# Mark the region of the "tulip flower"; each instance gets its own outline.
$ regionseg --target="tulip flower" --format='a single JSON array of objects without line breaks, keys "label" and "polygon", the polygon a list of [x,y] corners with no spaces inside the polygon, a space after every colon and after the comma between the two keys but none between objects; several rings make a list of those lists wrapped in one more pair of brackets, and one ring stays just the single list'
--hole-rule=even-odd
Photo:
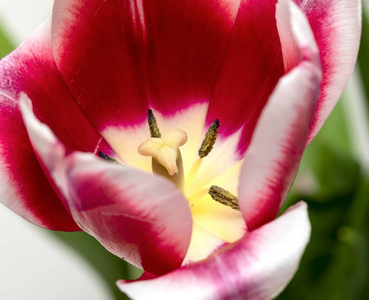
[{"label": "tulip flower", "polygon": [[141,277],[133,282],[118,281],[120,289],[134,299],[269,299],[275,297],[287,284],[295,272],[310,235],[310,226],[305,202],[300,202],[276,218],[294,178],[305,147],[317,133],[337,101],[353,68],[359,44],[361,2],[357,0],[318,1],[190,0],[175,1],[153,0],[56,0],[53,12],[20,47],[0,62],[0,147],[1,201],[20,216],[37,225],[54,230],[72,231],[83,230],[93,236],[109,251],[145,271]]}]

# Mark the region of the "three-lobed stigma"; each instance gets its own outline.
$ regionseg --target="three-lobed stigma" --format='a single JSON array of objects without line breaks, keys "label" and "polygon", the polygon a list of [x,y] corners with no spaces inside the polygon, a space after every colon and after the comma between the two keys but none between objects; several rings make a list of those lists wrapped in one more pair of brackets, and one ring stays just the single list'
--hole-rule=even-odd
[{"label": "three-lobed stigma", "polygon": [[187,142],[187,134],[182,130],[177,128],[171,131],[166,135],[160,138],[150,138],[142,143],[138,148],[139,154],[146,156],[150,156],[154,159],[158,161],[167,170],[169,175],[172,176],[180,171],[179,170],[177,164],[177,160],[180,155],[179,151],[179,147],[183,145]]}]

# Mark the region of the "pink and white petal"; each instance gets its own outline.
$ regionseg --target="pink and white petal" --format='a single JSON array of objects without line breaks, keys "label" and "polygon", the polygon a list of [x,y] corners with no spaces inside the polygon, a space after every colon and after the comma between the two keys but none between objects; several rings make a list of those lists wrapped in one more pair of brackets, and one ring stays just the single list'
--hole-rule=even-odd
[{"label": "pink and white petal", "polygon": [[[56,138],[54,134],[48,126],[37,119],[33,111],[32,103],[26,94],[22,93],[21,92],[19,100],[19,107],[28,136],[30,143],[32,146],[34,155],[37,157],[38,163],[48,181],[49,186],[53,189],[58,198],[59,202],[68,213],[69,218],[71,218],[71,213],[67,202],[62,193],[55,183],[51,176],[52,173],[60,162],[66,155],[66,147]],[[74,220],[72,221],[76,224]]]},{"label": "pink and white petal", "polygon": [[74,153],[54,172],[53,177],[63,192],[68,202],[73,217],[82,229],[93,236],[103,244],[105,248],[125,260],[153,274],[160,275],[177,268],[181,265],[185,256],[190,242],[192,227],[192,219],[188,203],[180,191],[168,180],[159,176],[155,176],[123,165],[105,162],[90,154],[84,153]]},{"label": "pink and white petal", "polygon": [[209,125],[217,118],[220,122],[220,126],[217,140],[212,151],[202,162],[192,190],[196,190],[215,178],[240,161],[243,157],[244,153],[248,146],[257,120],[261,111],[279,78],[283,75],[283,63],[279,38],[275,20],[275,0],[266,1],[242,1],[229,41],[228,45],[212,95],[206,120],[205,132]]},{"label": "pink and white petal", "polygon": [[84,1],[80,0],[57,0],[54,7],[53,28],[53,45],[55,57],[60,70],[70,89],[85,113],[98,129],[102,130],[108,126],[134,126],[145,121],[149,106],[167,116],[196,103],[208,102],[214,85],[228,40],[238,9],[240,0],[205,1],[201,0],[166,1],[134,0],[113,0],[109,1],[99,0]]},{"label": "pink and white petal", "polygon": [[0,133],[1,147],[1,170],[4,180],[4,192],[8,195],[1,197],[3,203],[20,215],[31,222],[44,227],[57,230],[79,230],[51,188],[34,154],[26,132],[18,106],[19,102],[19,93],[23,91],[33,98],[33,105],[37,116],[53,128],[68,147],[83,150],[94,149],[99,141],[104,150],[108,148],[97,132],[85,118],[71,96],[58,71],[54,62],[50,46],[51,19],[47,18],[35,31],[17,50],[0,61],[0,95],[1,123],[2,129]]},{"label": "pink and white petal", "polygon": [[320,64],[318,55],[317,54],[319,51],[312,31],[310,27],[307,23],[302,11],[298,7],[292,0],[279,0],[276,6],[276,15],[277,27],[280,39],[282,51],[285,73],[287,73],[299,64],[303,59],[314,60],[316,64]]},{"label": "pink and white petal", "polygon": [[191,238],[192,220],[188,202],[177,188],[166,179],[148,174],[117,163],[107,162],[90,153],[74,152],[66,156],[64,147],[45,124],[40,123],[33,114],[25,97],[21,102],[21,108],[29,135],[36,152],[46,170],[55,182],[55,187],[65,196],[64,203],[70,211],[74,219],[81,228],[96,238],[110,251],[120,257],[154,274],[159,275],[179,267],[184,259]]},{"label": "pink and white petal", "polygon": [[283,63],[279,38],[275,20],[275,0],[255,1],[242,0],[240,7],[229,41],[227,49],[211,99],[207,119],[207,125],[219,118],[221,125],[219,132],[219,136],[227,136],[241,129],[242,133],[239,144],[235,151],[242,155],[247,148],[257,120],[261,111],[273,90],[278,80],[283,74]]},{"label": "pink and white petal", "polygon": [[153,277],[146,275],[144,279],[128,283],[122,280],[117,283],[119,288],[130,297],[137,300],[144,299],[192,299],[196,300],[209,299],[217,300],[230,299],[244,299],[253,300],[274,298],[282,291],[291,279],[296,271],[300,260],[310,236],[310,226],[305,203],[301,202],[288,210],[279,218],[252,232],[237,244],[223,248],[214,254],[206,261],[186,266],[160,277],[149,279]]},{"label": "pink and white petal", "polygon": [[34,112],[37,118],[42,122],[48,125],[58,138],[68,149],[93,152],[98,145],[102,151],[111,152],[109,147],[96,130],[86,118],[71,95],[56,66],[53,56],[51,46],[51,17],[48,17],[22,45],[12,53],[3,59],[0,64],[0,74],[1,78],[0,87],[0,91],[5,98],[11,99],[17,103],[21,92],[25,93],[31,99]]},{"label": "pink and white petal", "polygon": [[319,48],[323,73],[321,93],[318,101],[316,113],[310,136],[309,141],[317,134],[338,100],[345,86],[354,67],[357,56],[360,41],[361,31],[361,0],[344,0],[340,1],[310,0],[294,0],[306,16],[310,24]]},{"label": "pink and white petal", "polygon": [[[16,127],[23,123],[14,124],[23,121],[17,116],[13,116],[7,113],[3,115],[3,109],[0,109],[0,115],[9,117],[5,122],[12,127],[11,135],[4,125],[3,120],[0,121],[2,129],[7,130],[8,136],[2,133],[2,139],[5,135],[5,144],[0,143],[0,153],[8,153],[9,157],[3,156],[0,159],[0,176],[2,179],[0,185],[0,201],[7,207],[26,220],[36,225],[53,230],[66,231],[79,231],[81,230],[64,207],[50,185],[36,157],[29,141],[24,127]],[[9,145],[16,145],[16,150],[10,149]]]},{"label": "pink and white petal", "polygon": [[318,97],[321,77],[321,71],[318,56],[314,49],[316,49],[314,44],[308,45],[304,43],[307,39],[300,39],[299,34],[309,30],[309,26],[303,14],[299,10],[289,8],[296,6],[292,2],[280,1],[277,13],[281,14],[283,10],[287,10],[286,16],[290,16],[293,36],[290,40],[296,41],[296,48],[300,49],[302,61],[293,69],[281,78],[263,111],[256,127],[249,147],[246,152],[241,171],[239,190],[239,205],[245,219],[248,229],[252,230],[270,221],[275,218],[288,192],[296,174],[309,134]]}]

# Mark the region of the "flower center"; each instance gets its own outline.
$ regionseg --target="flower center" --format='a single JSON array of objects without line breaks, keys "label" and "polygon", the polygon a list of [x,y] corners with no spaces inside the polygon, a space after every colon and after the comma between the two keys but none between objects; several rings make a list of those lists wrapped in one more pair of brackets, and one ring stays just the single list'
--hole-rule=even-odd
[{"label": "flower center", "polygon": [[[242,163],[242,159],[226,158],[225,155],[233,155],[232,150],[235,139],[229,136],[225,139],[217,135],[221,124],[218,119],[209,125],[201,143],[200,136],[201,127],[196,121],[188,122],[188,118],[194,117],[199,120],[198,112],[205,113],[203,109],[197,107],[177,113],[176,120],[157,118],[162,122],[169,124],[181,123],[188,133],[181,129],[173,129],[166,134],[162,134],[152,110],[148,111],[147,120],[151,137],[140,144],[146,134],[141,131],[141,123],[138,131],[132,130],[142,138],[128,140],[130,150],[126,152],[125,162],[146,171],[150,171],[150,161],[147,157],[151,157],[151,171],[155,174],[171,180],[182,192],[188,201],[191,210],[193,223],[191,241],[183,264],[205,259],[216,250],[229,243],[233,243],[240,239],[247,232],[247,228],[238,206],[237,193],[240,170]],[[116,163],[114,159],[100,151],[99,156],[108,161]],[[224,158],[226,162],[218,160]],[[138,152],[136,147],[132,145],[138,145]],[[130,138],[129,133],[125,137]]]},{"label": "flower center", "polygon": [[[154,115],[150,108],[147,116],[151,137],[142,143],[138,148],[139,154],[152,157],[152,170],[154,174],[160,175],[165,177],[172,181],[180,190],[184,191],[184,173],[181,153],[179,147],[184,145],[187,141],[187,135],[185,131],[177,128],[170,131],[169,133],[162,137]],[[209,127],[206,133],[198,152],[200,160],[207,156],[212,150],[217,138],[220,123],[217,118]],[[206,191],[214,200],[235,210],[239,210],[237,201],[237,197],[222,188],[213,185]],[[188,177],[188,181],[195,177],[201,161],[195,163],[190,172]],[[189,197],[191,206],[196,199],[201,197],[204,192],[203,190]]]}]

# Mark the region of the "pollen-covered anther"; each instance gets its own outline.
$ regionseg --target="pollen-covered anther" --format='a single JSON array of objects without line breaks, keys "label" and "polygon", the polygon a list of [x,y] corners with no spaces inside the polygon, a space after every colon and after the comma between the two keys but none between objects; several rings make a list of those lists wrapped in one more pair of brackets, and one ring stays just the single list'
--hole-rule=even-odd
[{"label": "pollen-covered anther", "polygon": [[205,157],[209,154],[213,147],[215,143],[219,129],[220,125],[220,123],[218,119],[217,119],[212,123],[211,123],[206,133],[198,152],[199,157],[201,158]]},{"label": "pollen-covered anther", "polygon": [[238,210],[239,210],[238,201],[237,197],[235,196],[231,193],[226,190],[214,185],[210,187],[209,192],[210,196],[216,201],[233,209]]},{"label": "pollen-covered anther", "polygon": [[157,123],[156,119],[151,109],[149,109],[147,118],[150,131],[150,134],[152,138],[161,138],[161,134],[158,126]]},{"label": "pollen-covered anther", "polygon": [[161,138],[150,138],[144,142],[138,147],[138,151],[140,155],[147,156],[151,156],[158,161],[161,165],[165,167],[169,175],[173,176],[173,175],[178,173],[177,160],[179,153],[179,147],[183,145],[187,142],[187,136],[186,132],[178,128],[171,131],[165,136]]}]

